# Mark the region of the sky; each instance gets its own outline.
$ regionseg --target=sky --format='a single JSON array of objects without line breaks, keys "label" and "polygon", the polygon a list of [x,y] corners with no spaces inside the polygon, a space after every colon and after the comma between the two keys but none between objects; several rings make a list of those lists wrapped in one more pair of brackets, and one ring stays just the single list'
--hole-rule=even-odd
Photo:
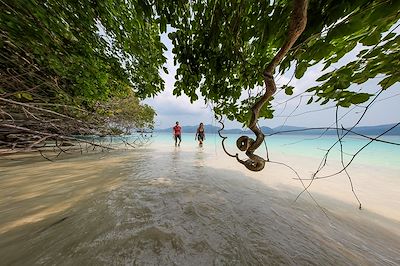
[{"label": "sky", "polygon": [[[282,92],[276,94],[272,104],[275,108],[274,118],[266,120],[260,118],[259,125],[273,128],[283,125],[313,127],[326,127],[333,126],[335,122],[336,112],[334,104],[322,105],[315,104],[305,105],[311,96],[295,97],[316,84],[315,80],[325,73],[332,70],[328,68],[325,72],[321,72],[323,67],[321,63],[309,68],[303,77],[299,80],[293,78],[290,85],[295,87],[293,95],[289,96]],[[173,126],[177,120],[184,126],[189,126],[198,125],[201,121],[205,124],[219,125],[215,119],[211,108],[207,106],[203,98],[199,94],[199,100],[191,104],[189,98],[184,95],[177,97],[172,94],[174,87],[176,67],[173,63],[172,44],[166,34],[163,34],[161,39],[168,49],[165,53],[167,59],[166,66],[170,74],[160,73],[165,82],[165,90],[153,98],[147,99],[143,102],[148,104],[154,108],[157,112],[155,127],[164,129]],[[369,109],[359,125],[362,126],[395,123],[400,121],[400,83],[397,83],[382,93],[377,100]],[[365,109],[365,104],[350,111],[351,108],[339,108],[339,117],[349,112],[344,118],[340,120],[340,125],[347,127],[352,126],[359,118],[361,114]],[[356,90],[361,89],[366,92],[373,93],[379,90],[380,87],[376,84],[383,78],[376,78],[354,88]],[[275,77],[277,87],[287,84],[292,76],[293,68],[282,76]],[[336,66],[345,64],[357,54],[363,47],[359,46],[339,61]],[[224,120],[226,128],[241,128],[242,124],[235,121]]]}]

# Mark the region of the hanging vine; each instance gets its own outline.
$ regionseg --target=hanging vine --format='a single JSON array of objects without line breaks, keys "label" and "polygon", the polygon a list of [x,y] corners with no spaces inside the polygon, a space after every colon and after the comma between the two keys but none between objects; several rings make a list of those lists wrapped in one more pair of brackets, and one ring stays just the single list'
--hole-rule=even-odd
[{"label": "hanging vine", "polygon": [[258,119],[260,115],[260,110],[277,90],[274,78],[275,67],[280,63],[289,50],[293,45],[304,30],[307,22],[307,12],[308,0],[295,0],[291,17],[286,41],[271,62],[263,72],[265,87],[265,92],[263,96],[258,99],[251,109],[251,118],[248,126],[256,136],[256,139],[254,140],[246,136],[242,136],[237,139],[236,145],[240,150],[245,152],[249,159],[245,160],[238,159],[238,161],[244,165],[248,169],[252,171],[261,171],[265,166],[265,160],[261,157],[253,153],[263,144],[265,136],[257,125]]}]

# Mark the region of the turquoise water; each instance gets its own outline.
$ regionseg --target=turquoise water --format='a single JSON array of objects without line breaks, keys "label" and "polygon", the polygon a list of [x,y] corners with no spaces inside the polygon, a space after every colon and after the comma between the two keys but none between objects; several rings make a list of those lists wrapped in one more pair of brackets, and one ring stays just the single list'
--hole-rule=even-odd
[{"label": "turquoise water", "polygon": [[[199,147],[192,134],[184,134],[181,147],[175,148],[171,134],[158,134],[150,139],[132,135],[129,140],[136,145],[150,143],[141,148],[108,152],[64,154],[50,162],[36,154],[0,158],[0,265],[296,265],[400,265],[399,236],[400,227],[398,190],[399,184],[397,170],[384,172],[380,167],[376,172],[367,167],[354,171],[357,191],[366,208],[360,212],[352,197],[351,205],[335,200],[345,195],[350,188],[341,188],[339,179],[332,179],[325,191],[336,193],[336,199],[318,195],[325,186],[318,187],[315,195],[325,212],[305,196],[294,202],[298,193],[290,186],[272,187],[263,181],[292,179],[293,174],[278,165],[271,164],[255,178],[250,178],[250,173],[233,159],[222,154],[218,136],[208,134],[204,147]],[[318,159],[323,153],[320,149],[328,148],[336,138],[327,137],[312,141],[298,141],[311,136],[275,136],[267,139],[271,157],[297,159],[300,155]],[[356,163],[398,165],[398,147],[376,143],[364,151]],[[350,138],[345,141],[346,151],[355,151],[365,141]],[[227,146],[231,152],[237,152],[234,144],[238,135],[229,135]],[[307,168],[306,164],[318,160],[298,160],[297,168]],[[125,144],[121,139],[114,138],[114,146]]]},{"label": "turquoise water", "polygon": [[[305,156],[323,160],[322,159],[326,152],[337,140],[337,136],[328,136],[292,135],[275,135],[266,138],[266,142],[269,152],[270,159],[273,159],[274,155],[284,155]],[[387,167],[390,168],[400,168],[400,146],[374,141],[362,150],[354,159],[353,163]],[[342,142],[345,162],[349,161],[355,153],[371,140],[359,137],[353,135],[345,137]],[[156,145],[173,145],[174,141],[171,134],[167,133],[154,133],[151,142]],[[229,152],[233,154],[240,152],[235,145],[236,139],[241,136],[237,134],[227,134],[223,136],[228,137],[225,142]],[[220,149],[222,139],[216,134],[208,134],[204,145],[216,149]],[[194,133],[182,134],[182,146],[196,147],[197,143],[194,138]],[[333,160],[340,161],[340,145],[338,142],[331,150],[329,154],[329,160]],[[386,136],[380,140],[383,140],[396,143],[400,143],[400,136]],[[261,146],[258,153],[266,157],[265,146]]]}]

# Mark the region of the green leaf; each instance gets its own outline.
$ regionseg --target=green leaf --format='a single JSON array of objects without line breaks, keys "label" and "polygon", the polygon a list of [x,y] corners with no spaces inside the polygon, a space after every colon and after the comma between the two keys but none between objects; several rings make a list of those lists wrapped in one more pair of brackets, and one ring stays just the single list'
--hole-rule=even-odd
[{"label": "green leaf", "polygon": [[323,81],[327,79],[332,76],[332,72],[328,73],[327,73],[319,77],[316,81]]},{"label": "green leaf", "polygon": [[315,91],[320,88],[319,86],[316,86],[312,87],[306,90],[306,92],[311,92]]},{"label": "green leaf", "polygon": [[298,79],[300,79],[304,74],[307,69],[308,65],[307,63],[302,62],[298,64],[295,71],[295,77]]},{"label": "green leaf", "polygon": [[340,101],[338,104],[339,106],[344,107],[346,108],[351,106],[351,103],[347,101]]},{"label": "green leaf", "polygon": [[329,102],[329,100],[331,99],[327,98],[325,100],[321,102],[321,105],[324,105]]},{"label": "green leaf", "polygon": [[286,86],[285,89],[285,94],[290,95],[294,94],[293,93],[293,91],[294,87],[292,86]]},{"label": "green leaf", "polygon": [[265,104],[267,105],[264,105],[262,109],[260,111],[260,117],[265,117],[263,118],[271,119],[273,118],[273,114],[274,110],[272,110],[270,105],[269,104]]},{"label": "green leaf", "polygon": [[336,82],[335,87],[335,89],[345,89],[349,87],[351,83],[350,82],[350,81],[342,79],[340,79],[340,80]]},{"label": "green leaf", "polygon": [[396,37],[396,34],[392,32],[388,34],[383,38],[383,41],[386,41],[394,37],[395,35]]},{"label": "green leaf", "polygon": [[361,84],[365,82],[369,79],[369,76],[367,74],[369,73],[359,73],[361,74],[357,74],[352,81],[352,82],[357,84]]},{"label": "green leaf", "polygon": [[307,101],[307,105],[312,103],[313,99],[313,97],[312,97]]},{"label": "green leaf", "polygon": [[160,20],[160,29],[161,33],[165,33],[167,30],[167,19],[163,16]]},{"label": "green leaf", "polygon": [[25,92],[21,92],[21,97],[28,100],[33,100],[32,95],[29,93]]},{"label": "green leaf", "polygon": [[353,96],[349,99],[352,104],[358,104],[366,102],[370,98],[371,94],[365,93],[361,93],[357,94]]},{"label": "green leaf", "polygon": [[326,62],[322,70],[323,71],[327,69],[331,64],[333,62],[329,61],[327,62]]},{"label": "green leaf", "polygon": [[380,41],[381,33],[380,35],[379,31],[373,31],[371,34],[360,40],[363,45],[370,46],[371,46],[379,42]]},{"label": "green leaf", "polygon": [[385,90],[393,85],[397,82],[399,82],[399,75],[395,76],[389,76],[385,78],[381,81],[378,83],[381,87],[384,91]]}]

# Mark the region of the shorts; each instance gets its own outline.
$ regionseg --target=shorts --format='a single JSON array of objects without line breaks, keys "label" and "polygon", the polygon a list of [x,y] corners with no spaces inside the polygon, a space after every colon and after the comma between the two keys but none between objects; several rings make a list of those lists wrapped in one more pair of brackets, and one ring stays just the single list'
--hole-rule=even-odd
[{"label": "shorts", "polygon": [[204,134],[198,134],[198,141],[199,141],[203,142],[204,140]]},{"label": "shorts", "polygon": [[176,142],[178,138],[180,142],[181,140],[181,135],[180,134],[178,135],[174,135],[175,140]]}]

